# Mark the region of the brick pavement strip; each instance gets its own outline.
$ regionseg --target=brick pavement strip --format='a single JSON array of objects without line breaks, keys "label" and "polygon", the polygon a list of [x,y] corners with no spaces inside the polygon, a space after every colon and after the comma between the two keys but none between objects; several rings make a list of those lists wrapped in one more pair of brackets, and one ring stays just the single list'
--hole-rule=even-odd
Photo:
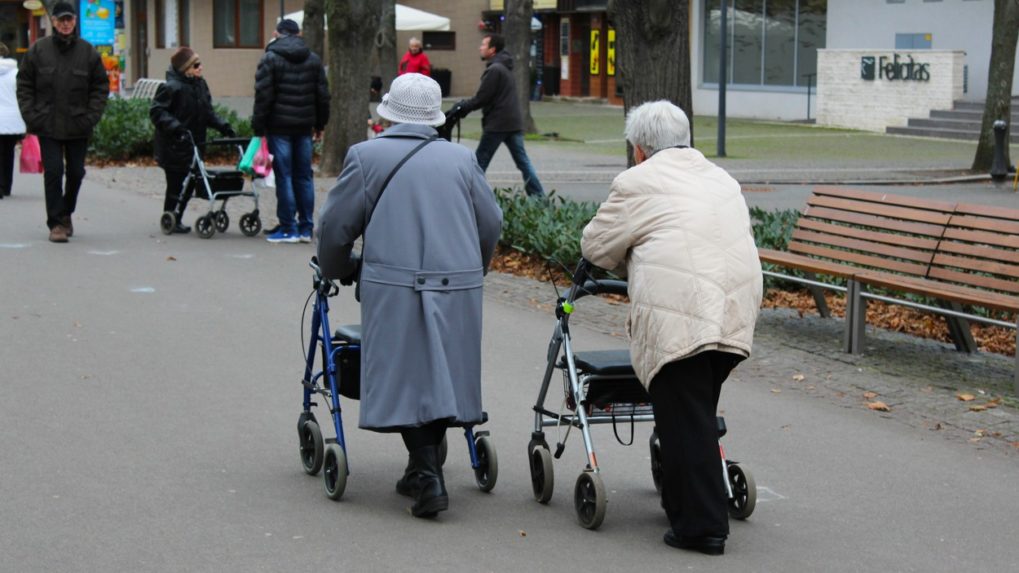
[{"label": "brick pavement strip", "polygon": [[[769,384],[777,400],[785,392],[795,392],[851,408],[867,409],[867,401],[883,401],[891,410],[874,414],[956,441],[966,441],[978,448],[991,448],[1019,456],[1019,399],[1012,395],[1013,359],[993,354],[966,355],[945,344],[898,333],[869,328],[865,354],[852,355],[841,352],[843,321],[812,316],[800,317],[794,309],[762,310],[755,336],[753,357],[735,371],[732,382]],[[556,294],[548,283],[492,272],[486,278],[486,296],[517,307],[548,313],[550,336]],[[626,346],[624,326],[628,306],[593,297],[580,301],[571,322],[620,338],[620,346]],[[1003,402],[983,411],[971,411],[970,406],[983,405],[1000,396]],[[962,402],[956,397],[961,391],[975,396],[974,401]],[[865,398],[864,393],[875,393],[871,399]]]}]

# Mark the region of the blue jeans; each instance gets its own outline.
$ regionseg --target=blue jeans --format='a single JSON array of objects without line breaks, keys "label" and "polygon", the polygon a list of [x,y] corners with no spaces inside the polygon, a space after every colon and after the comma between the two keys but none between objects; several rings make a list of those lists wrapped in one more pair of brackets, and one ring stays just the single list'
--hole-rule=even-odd
[{"label": "blue jeans", "polygon": [[[313,230],[314,192],[312,164],[312,135],[267,135],[269,151],[273,156],[273,169],[275,177],[277,204],[277,217],[282,231],[293,233],[309,233]],[[295,222],[295,212],[298,218]]]},{"label": "blue jeans", "polygon": [[544,191],[524,148],[523,131],[511,132],[494,132],[484,131],[476,151],[476,158],[482,170],[486,172],[491,160],[501,143],[505,143],[517,167],[520,171],[524,179],[525,189],[528,195],[540,197],[544,195]]}]

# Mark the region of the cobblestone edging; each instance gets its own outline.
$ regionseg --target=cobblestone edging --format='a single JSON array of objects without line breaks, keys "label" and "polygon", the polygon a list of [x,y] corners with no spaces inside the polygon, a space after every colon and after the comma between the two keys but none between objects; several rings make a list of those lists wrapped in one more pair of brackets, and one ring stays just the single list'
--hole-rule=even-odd
[{"label": "cobblestone edging", "polygon": [[[888,404],[890,411],[872,413],[956,441],[967,441],[980,448],[989,448],[1019,456],[1019,399],[1013,395],[1012,386],[1014,363],[1010,357],[991,354],[968,355],[956,352],[950,345],[892,332],[869,329],[864,354],[852,355],[841,352],[843,321],[812,316],[800,317],[794,309],[762,310],[755,335],[754,355],[733,374],[733,383],[766,383],[778,399],[783,391],[805,394],[846,407],[867,409],[864,392],[874,392],[874,398]],[[486,297],[520,308],[549,313],[554,309],[555,292],[548,283],[492,272],[485,282]],[[620,346],[626,346],[624,327],[628,307],[591,296],[578,304],[581,311],[573,315],[572,322],[620,338]],[[969,406],[986,404],[992,397],[1004,397],[1004,403],[980,412],[971,411]],[[972,402],[962,402],[955,396],[962,391],[976,396]]]}]

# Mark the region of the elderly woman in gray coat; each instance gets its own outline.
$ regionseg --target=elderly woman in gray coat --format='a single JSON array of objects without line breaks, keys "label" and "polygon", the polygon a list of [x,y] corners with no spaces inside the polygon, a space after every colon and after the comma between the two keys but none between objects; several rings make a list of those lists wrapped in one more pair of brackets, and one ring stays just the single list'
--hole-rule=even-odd
[{"label": "elderly woman in gray coat", "polygon": [[[377,110],[380,116],[395,124],[377,138],[350,147],[340,176],[321,211],[318,257],[325,276],[348,281],[360,270],[362,348],[360,428],[384,432],[400,432],[409,453],[409,465],[397,485],[397,492],[415,498],[412,515],[428,518],[449,507],[438,450],[448,425],[481,422],[481,383],[482,283],[501,231],[502,213],[472,151],[438,138],[434,126],[444,124],[439,84],[421,74],[406,74],[396,78]],[[351,252],[356,238],[363,237],[362,262]]]}]

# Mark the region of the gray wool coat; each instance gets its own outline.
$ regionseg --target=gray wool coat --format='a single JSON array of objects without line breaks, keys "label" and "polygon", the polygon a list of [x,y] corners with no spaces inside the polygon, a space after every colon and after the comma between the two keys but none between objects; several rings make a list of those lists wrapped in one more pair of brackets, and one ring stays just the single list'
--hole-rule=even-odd
[{"label": "gray wool coat", "polygon": [[480,422],[482,413],[481,378],[482,283],[501,231],[502,213],[472,150],[440,139],[429,143],[400,168],[379,200],[366,230],[366,214],[376,203],[383,182],[395,165],[419,144],[437,132],[428,126],[401,124],[387,129],[380,137],[350,147],[342,170],[320,213],[318,255],[323,272],[328,278],[340,279],[354,272],[353,242],[364,236],[363,265],[360,284],[362,335],[360,428],[384,431],[412,427],[443,419],[459,423]]}]

